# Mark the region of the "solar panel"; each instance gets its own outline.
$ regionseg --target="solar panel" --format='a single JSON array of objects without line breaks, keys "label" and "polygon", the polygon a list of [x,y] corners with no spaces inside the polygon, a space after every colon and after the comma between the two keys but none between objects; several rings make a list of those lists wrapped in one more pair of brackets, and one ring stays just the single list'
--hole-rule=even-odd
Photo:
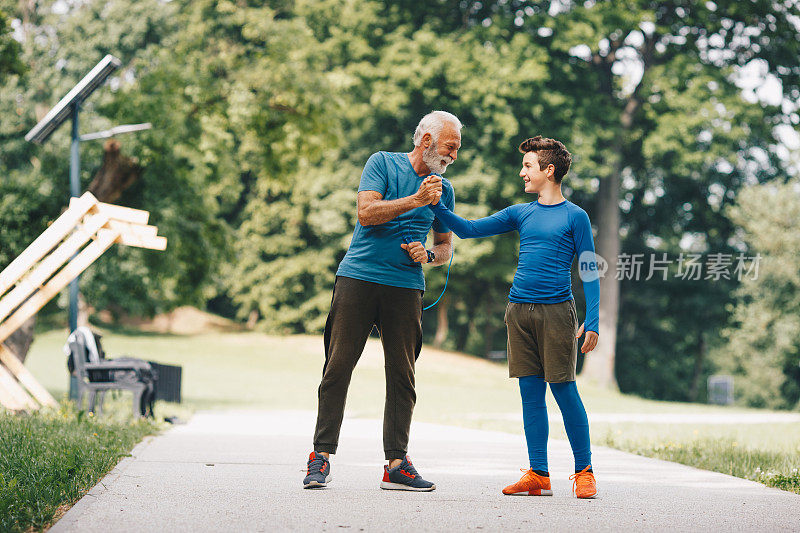
[{"label": "solar panel", "polygon": [[112,55],[108,54],[71,90],[26,134],[25,140],[30,142],[43,143],[71,114],[71,109],[73,104],[82,102],[97,88],[106,80],[109,75],[121,65],[121,61]]}]

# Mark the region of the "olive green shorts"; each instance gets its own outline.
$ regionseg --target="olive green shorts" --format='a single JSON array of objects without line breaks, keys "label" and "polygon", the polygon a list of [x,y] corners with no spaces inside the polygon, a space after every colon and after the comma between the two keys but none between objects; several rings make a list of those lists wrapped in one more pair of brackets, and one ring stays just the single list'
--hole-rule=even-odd
[{"label": "olive green shorts", "polygon": [[550,304],[509,302],[505,315],[508,337],[508,352],[509,376],[513,378],[534,375],[543,376],[546,382],[557,383],[574,381],[576,376],[577,350],[577,313],[573,299],[560,303]]}]

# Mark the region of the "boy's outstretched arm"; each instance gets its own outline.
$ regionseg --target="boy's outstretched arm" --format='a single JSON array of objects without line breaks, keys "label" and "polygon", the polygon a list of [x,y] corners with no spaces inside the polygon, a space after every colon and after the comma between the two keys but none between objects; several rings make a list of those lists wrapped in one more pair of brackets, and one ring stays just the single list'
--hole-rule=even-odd
[{"label": "boy's outstretched arm", "polygon": [[473,221],[467,220],[455,214],[440,202],[427,206],[434,211],[435,216],[460,238],[475,238],[496,235],[512,231],[517,229],[516,219],[513,216],[509,208],[504,209],[490,216],[479,219]]},{"label": "boy's outstretched arm", "polygon": [[593,239],[590,221],[588,216],[582,209],[573,217],[573,239],[579,263],[579,271],[583,284],[586,306],[586,315],[584,324],[580,326],[576,336],[580,338],[585,332],[586,336],[581,349],[581,353],[588,353],[596,347],[599,334],[599,302],[600,286]]}]

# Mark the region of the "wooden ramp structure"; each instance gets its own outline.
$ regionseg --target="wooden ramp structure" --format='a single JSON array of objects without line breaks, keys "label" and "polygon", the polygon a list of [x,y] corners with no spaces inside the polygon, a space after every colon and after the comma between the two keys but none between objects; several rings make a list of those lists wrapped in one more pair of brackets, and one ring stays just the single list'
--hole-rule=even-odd
[{"label": "wooden ramp structure", "polygon": [[156,250],[165,250],[167,239],[157,235],[158,227],[148,225],[149,212],[100,202],[89,191],[82,196],[71,200],[69,208],[0,273],[0,406],[10,411],[32,411],[44,406],[56,406],[57,402],[3,343],[14,332],[115,243]]}]

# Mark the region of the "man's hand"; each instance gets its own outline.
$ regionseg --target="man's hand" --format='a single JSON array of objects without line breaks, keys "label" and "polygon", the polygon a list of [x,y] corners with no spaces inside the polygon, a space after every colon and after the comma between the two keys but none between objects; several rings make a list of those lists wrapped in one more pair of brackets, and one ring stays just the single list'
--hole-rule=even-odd
[{"label": "man's hand", "polygon": [[[598,334],[593,331],[586,331],[586,334],[584,342],[581,348],[581,352],[585,354],[591,351],[596,347],[598,340]],[[584,333],[584,324],[582,324],[579,329],[576,338],[580,338]]]},{"label": "man's hand", "polygon": [[401,247],[406,250],[412,260],[419,263],[424,264],[428,263],[427,253],[425,248],[421,242],[412,242],[408,244],[402,242]]},{"label": "man's hand", "polygon": [[442,193],[442,178],[435,175],[430,175],[424,179],[414,197],[416,201],[421,207],[432,203],[438,203]]}]

